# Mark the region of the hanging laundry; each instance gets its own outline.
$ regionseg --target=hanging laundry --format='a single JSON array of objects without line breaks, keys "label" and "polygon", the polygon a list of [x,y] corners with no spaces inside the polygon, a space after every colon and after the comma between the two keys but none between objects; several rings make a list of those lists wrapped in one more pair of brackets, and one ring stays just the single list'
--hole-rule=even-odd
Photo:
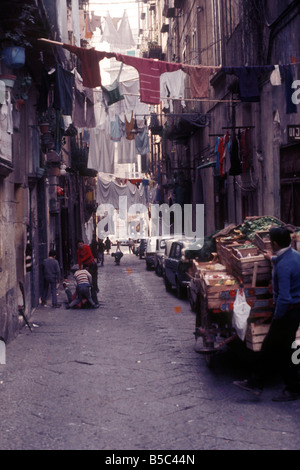
[{"label": "hanging laundry", "polygon": [[219,174],[220,176],[220,154],[218,150],[220,142],[221,137],[217,137],[216,140],[215,145],[214,152],[216,156],[216,162],[215,169],[217,177]]},{"label": "hanging laundry", "polygon": [[224,150],[224,154],[223,159],[224,163],[223,164],[223,168],[224,174],[228,175],[231,167],[231,161],[230,157],[231,155],[232,137],[230,136],[228,136]]},{"label": "hanging laundry", "polygon": [[[120,91],[121,93],[124,97],[124,111],[125,113],[129,113],[135,109],[139,102],[139,83],[138,79],[135,79],[126,81],[120,83]],[[148,113],[148,109],[147,107],[147,111]],[[143,105],[146,106],[148,105]]]},{"label": "hanging laundry", "polygon": [[234,132],[232,138],[231,153],[230,157],[231,163],[231,167],[229,173],[230,175],[235,176],[239,175],[242,173],[242,169],[240,160],[239,155],[239,145],[238,140],[235,133]]},{"label": "hanging laundry", "polygon": [[85,115],[86,121],[86,125],[85,127],[89,129],[94,127],[96,126],[96,122],[94,108],[94,97],[93,90],[89,88],[85,88],[86,104]]},{"label": "hanging laundry", "polygon": [[90,88],[101,86],[102,82],[101,81],[100,67],[99,62],[105,58],[112,58],[116,54],[102,51],[98,51],[92,48],[90,49],[83,48],[70,45],[63,43],[62,47],[68,50],[76,55],[80,59],[81,63],[81,73],[83,80],[83,85]]},{"label": "hanging laundry", "polygon": [[222,69],[226,74],[235,75],[239,78],[240,94],[241,101],[246,102],[259,102],[260,100],[259,79],[261,75],[268,72],[272,72],[274,69],[274,64],[269,66],[253,66],[231,67],[222,67]]},{"label": "hanging laundry", "polygon": [[110,139],[115,142],[119,142],[124,134],[123,128],[122,127],[122,123],[119,117],[116,114],[115,119],[110,122]]},{"label": "hanging laundry", "polygon": [[286,106],[286,114],[298,113],[297,112],[297,105],[293,103],[292,99],[292,95],[294,91],[292,87],[293,81],[293,74],[291,65],[280,65],[280,69],[281,75],[285,84]]},{"label": "hanging laundry", "polygon": [[114,158],[115,144],[110,139],[109,135],[104,130],[94,129],[90,129],[90,142],[87,167],[95,170],[99,172],[109,173],[114,174]]},{"label": "hanging laundry", "polygon": [[117,145],[118,159],[118,163],[122,164],[127,163],[136,163],[137,161],[137,152],[135,142],[134,140],[129,140],[124,137],[122,137],[118,143]]},{"label": "hanging laundry", "polygon": [[75,71],[75,78],[74,99],[73,114],[72,118],[74,126],[78,128],[92,128],[96,127],[96,122],[94,108],[94,96],[93,91],[89,88],[83,87],[81,78],[77,71]]},{"label": "hanging laundry", "polygon": [[222,178],[225,174],[224,169],[224,160],[225,142],[225,138],[223,137],[221,137],[219,143],[217,151],[220,156],[219,163],[219,169],[220,175]]},{"label": "hanging laundry", "polygon": [[137,127],[140,128],[144,128],[146,125],[145,120],[146,122],[146,117],[149,113],[149,105],[145,103],[143,103],[138,100],[137,104],[134,110],[134,113],[136,117]]},{"label": "hanging laundry", "polygon": [[123,16],[118,29],[118,33],[120,42],[120,45],[122,45],[122,47],[127,48],[134,47],[136,43],[133,37],[128,17],[126,10],[124,10]]},{"label": "hanging laundry", "polygon": [[92,31],[95,32],[97,27],[98,28],[99,28],[102,33],[101,20],[101,16],[97,16],[93,10],[91,13],[91,20],[90,22]]},{"label": "hanging laundry", "polygon": [[74,103],[73,114],[72,118],[74,126],[77,128],[84,128],[86,123],[85,118],[85,97],[84,93],[79,91],[77,87],[75,85],[74,96]]},{"label": "hanging laundry", "polygon": [[281,77],[281,75],[279,65],[275,65],[274,68],[274,69],[270,76],[270,83],[274,86],[278,86],[282,84]]},{"label": "hanging laundry", "polygon": [[107,106],[110,106],[118,101],[123,100],[124,96],[120,93],[120,83],[119,81],[123,66],[122,62],[120,69],[116,78],[112,84],[107,86],[106,87],[102,86],[101,87],[103,94],[104,100]]},{"label": "hanging laundry", "polygon": [[109,13],[108,11],[105,18],[105,19],[102,38],[102,42],[106,42],[111,45],[113,46],[120,45],[121,43],[118,31],[117,30]]},{"label": "hanging laundry", "polygon": [[[181,99],[181,106],[185,107],[184,97],[186,73],[182,70],[178,70],[173,72],[166,72],[161,75],[160,80],[160,91],[162,103],[162,107],[173,112],[173,99]],[[164,98],[168,97],[168,99]]]},{"label": "hanging laundry", "polygon": [[135,121],[133,116],[133,112],[131,112],[131,118],[128,122],[127,117],[125,113],[125,125],[126,139],[129,140],[134,140],[134,134],[131,133],[131,132],[134,128]]},{"label": "hanging laundry", "polygon": [[230,139],[228,130],[223,138],[223,153],[221,157],[221,163],[220,161],[222,172],[222,176],[224,176],[229,173],[230,167],[230,152],[229,147]]},{"label": "hanging laundry", "polygon": [[145,127],[140,133],[135,135],[135,142],[137,153],[142,155],[150,152],[149,140],[148,129]]},{"label": "hanging laundry", "polygon": [[90,39],[92,38],[93,33],[91,24],[90,19],[89,12],[85,12],[85,38]]},{"label": "hanging laundry", "polygon": [[220,70],[221,70],[221,67],[209,67],[198,65],[200,66],[195,66],[184,64],[182,64],[182,69],[185,73],[189,75],[190,78],[191,94],[194,98],[207,98],[209,94],[209,80],[210,76]]},{"label": "hanging laundry", "polygon": [[116,59],[127,65],[134,67],[139,72],[140,90],[140,100],[145,103],[152,104],[160,104],[160,76],[162,73],[175,71],[181,69],[181,64],[172,63],[160,61],[157,61],[153,59],[138,58],[133,56],[124,55],[119,53],[115,53]]},{"label": "hanging laundry", "polygon": [[61,110],[64,115],[72,115],[73,101],[73,95],[74,75],[73,73],[63,69],[63,68],[60,64],[56,64],[55,82],[54,89],[54,96],[53,107],[56,109]]}]

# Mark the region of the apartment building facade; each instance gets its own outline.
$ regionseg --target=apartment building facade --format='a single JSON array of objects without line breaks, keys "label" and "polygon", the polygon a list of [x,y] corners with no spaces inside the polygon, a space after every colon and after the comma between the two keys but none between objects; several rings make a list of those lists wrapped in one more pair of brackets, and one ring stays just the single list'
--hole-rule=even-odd
[{"label": "apartment building facade", "polygon": [[[61,48],[41,42],[40,37],[80,45],[85,39],[84,17],[87,2],[79,1],[30,0],[22,2],[12,0],[1,2],[2,12],[0,23],[0,88],[1,92],[0,119],[0,301],[0,336],[7,343],[16,336],[24,323],[23,313],[28,320],[38,305],[43,285],[42,263],[52,248],[56,250],[63,277],[76,261],[76,237],[83,237],[82,229],[94,212],[94,173],[86,168],[87,148],[84,136],[72,128],[66,119],[62,124],[62,111],[59,104],[54,109],[55,80],[48,80],[49,77],[55,77],[60,66],[67,72],[73,69],[75,62],[69,53]],[[50,86],[45,95],[44,77]],[[46,119],[48,128],[44,130],[42,125]],[[21,53],[17,52],[17,46],[22,46]],[[80,24],[84,26],[80,29],[75,26]]]},{"label": "apartment building facade", "polygon": [[[174,108],[162,117],[166,129],[176,122],[175,132],[166,133],[168,138],[161,137],[161,148],[158,164],[165,201],[176,202],[176,194],[184,194],[183,199],[177,198],[177,202],[205,203],[205,233],[209,234],[231,223],[240,224],[246,216],[273,215],[288,223],[300,225],[299,199],[300,195],[298,158],[300,154],[299,131],[299,74],[300,50],[299,45],[300,7],[297,1],[283,1],[251,0],[247,1],[207,0],[166,0],[147,3],[150,18],[156,15],[156,20],[152,20],[151,34],[161,46],[161,57],[165,60],[195,66],[204,66],[212,68],[208,83],[207,94],[200,99],[194,97],[190,76],[185,81],[185,107],[179,99],[174,104]],[[181,118],[187,118],[189,112],[194,119],[199,118],[197,129],[194,124],[177,126]],[[254,81],[256,93],[247,95],[250,75]],[[178,185],[183,191],[177,191]]]}]

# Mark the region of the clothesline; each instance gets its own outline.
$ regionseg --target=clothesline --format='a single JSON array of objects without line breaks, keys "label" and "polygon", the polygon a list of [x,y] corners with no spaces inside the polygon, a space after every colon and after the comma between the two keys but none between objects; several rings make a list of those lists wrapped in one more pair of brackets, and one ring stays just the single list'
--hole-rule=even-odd
[{"label": "clothesline", "polygon": [[[207,102],[218,102],[231,103],[233,102],[240,103],[240,100],[222,100],[210,99],[202,98],[204,99],[196,98],[181,98],[165,97],[161,97],[161,100],[168,100],[172,99],[174,101],[188,101]],[[128,93],[124,93],[124,91],[122,94],[127,96],[141,96],[138,94]],[[124,82],[119,82],[122,83]]]},{"label": "clothesline", "polygon": [[[64,46],[67,44],[57,41],[51,40],[44,38],[40,38],[37,40],[49,43],[51,43],[62,46]],[[210,68],[215,67],[217,68],[222,66],[208,66],[200,64],[197,65],[190,65],[188,66],[193,67]],[[298,62],[293,62],[285,64],[281,64],[284,65],[299,65],[300,63],[300,61],[296,61]],[[252,66],[246,66],[248,67],[252,67]]]},{"label": "clothesline", "polygon": [[[90,88],[102,87],[106,92],[117,93],[120,99],[120,94],[118,90],[121,68],[117,78],[108,90],[103,87],[99,63],[105,58],[114,58],[121,63],[135,68],[139,74],[139,95],[130,94],[126,92],[128,96],[139,96],[141,103],[152,105],[158,105],[164,100],[176,100],[185,101],[183,97],[177,98],[183,94],[178,89],[167,97],[162,97],[162,77],[164,77],[163,87],[178,86],[183,79],[183,73],[187,74],[190,79],[191,97],[185,100],[213,103],[260,102],[260,94],[259,79],[265,73],[271,73],[270,80],[273,85],[282,85],[282,77],[286,85],[287,107],[287,113],[294,113],[298,110],[290,105],[290,97],[291,91],[290,84],[293,80],[291,65],[296,65],[296,63],[281,65],[249,66],[215,66],[191,65],[137,57],[114,52],[99,51],[93,48],[88,49],[56,41],[40,38],[41,41],[59,45],[73,53],[81,60],[83,86]],[[239,100],[224,100],[209,98],[208,93],[210,76],[220,71],[239,77],[240,95]],[[173,76],[165,79],[166,75]]]}]

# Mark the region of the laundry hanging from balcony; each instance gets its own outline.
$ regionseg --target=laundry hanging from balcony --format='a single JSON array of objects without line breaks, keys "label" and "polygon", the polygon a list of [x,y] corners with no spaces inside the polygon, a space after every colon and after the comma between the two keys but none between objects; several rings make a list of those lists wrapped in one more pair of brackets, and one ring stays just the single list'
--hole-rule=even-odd
[{"label": "laundry hanging from balcony", "polygon": [[[276,65],[233,66],[217,66],[191,65],[137,57],[113,52],[98,51],[94,49],[79,48],[79,47],[45,39],[40,40],[59,45],[77,55],[81,62],[82,74],[85,86],[94,87],[102,86],[99,62],[105,58],[113,58],[135,68],[138,72],[140,85],[140,100],[145,103],[152,104],[160,104],[161,100],[160,87],[160,78],[163,73],[181,70],[190,76],[193,93],[193,99],[200,100],[207,96],[210,84],[209,79],[212,74],[220,70],[227,74],[236,75],[239,81],[240,95],[241,101],[248,102],[256,102],[260,100],[259,80],[262,75],[274,71]],[[290,67],[296,63],[291,63],[280,67],[281,76],[285,79],[287,84],[290,82],[291,71]],[[296,112],[296,109],[291,110],[287,109],[287,113]],[[211,100],[214,101],[223,101],[221,100]]]},{"label": "laundry hanging from balcony", "polygon": [[267,66],[253,66],[231,67],[223,67],[222,70],[227,74],[236,75],[239,79],[240,95],[242,102],[256,102],[260,101],[259,79],[263,74],[272,72],[274,69],[274,65],[269,65]]},{"label": "laundry hanging from balcony", "polygon": [[155,201],[154,200],[157,188],[157,184],[150,184],[142,179],[142,184],[138,186],[127,179],[125,184],[120,184],[115,180],[108,180],[101,176],[98,176],[97,185],[97,202],[100,204],[111,204],[118,210],[120,206],[120,197],[127,197],[127,210],[134,204],[143,204],[146,208],[149,202]]}]

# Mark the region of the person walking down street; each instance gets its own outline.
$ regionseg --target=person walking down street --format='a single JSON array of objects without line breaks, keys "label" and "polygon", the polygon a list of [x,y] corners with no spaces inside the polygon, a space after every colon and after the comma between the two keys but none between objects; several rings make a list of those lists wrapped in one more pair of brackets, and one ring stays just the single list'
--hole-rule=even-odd
[{"label": "person walking down street", "polygon": [[57,302],[57,284],[60,280],[61,275],[60,268],[59,264],[56,258],[56,254],[55,250],[50,250],[48,257],[43,262],[42,268],[43,276],[43,290],[41,298],[41,302],[42,306],[46,306],[49,288],[50,287],[52,298],[52,306],[56,308],[60,306]]},{"label": "person walking down street", "polygon": [[105,241],[105,248],[108,254],[110,253],[111,246],[111,242],[108,236]]},{"label": "person walking down street", "polygon": [[265,379],[272,366],[280,365],[281,372],[285,385],[285,387],[279,396],[273,398],[274,401],[280,401],[280,402],[300,399],[300,383],[298,377],[297,365],[293,363],[293,344],[295,340],[300,321],[300,253],[291,248],[291,236],[289,231],[284,227],[270,228],[270,236],[272,252],[266,252],[265,257],[271,260],[273,267],[272,280],[273,284],[274,306],[274,311],[269,330],[262,344],[262,347],[258,357],[258,361],[254,372],[250,378],[240,382],[234,382],[235,385],[256,395],[260,395],[264,387]]},{"label": "person walking down street", "polygon": [[93,238],[91,243],[90,246],[91,251],[94,258],[94,259],[98,260],[98,243],[96,239],[96,237],[97,236],[93,235]]},{"label": "person walking down street", "polygon": [[98,303],[95,303],[92,298],[91,293],[92,281],[92,277],[90,273],[85,269],[81,269],[74,272],[74,276],[76,283],[76,295],[75,299],[71,300],[70,296],[71,294],[67,292],[68,297],[71,302],[67,305],[67,309],[75,307],[85,299],[90,303],[93,308],[97,308],[99,307]]},{"label": "person walking down street", "polygon": [[129,239],[129,243],[128,245],[129,249],[129,253],[133,253],[133,249],[134,243],[132,239],[130,237]]},{"label": "person walking down street", "polygon": [[102,238],[98,242],[98,261],[101,266],[103,266],[104,260],[104,256],[105,246]]},{"label": "person walking down street", "polygon": [[88,270],[92,277],[92,290],[91,295],[93,300],[95,304],[98,304],[98,300],[97,295],[98,291],[98,272],[97,263],[88,244],[84,244],[83,240],[78,240],[77,245],[77,251],[78,263],[79,269],[84,269]]}]

